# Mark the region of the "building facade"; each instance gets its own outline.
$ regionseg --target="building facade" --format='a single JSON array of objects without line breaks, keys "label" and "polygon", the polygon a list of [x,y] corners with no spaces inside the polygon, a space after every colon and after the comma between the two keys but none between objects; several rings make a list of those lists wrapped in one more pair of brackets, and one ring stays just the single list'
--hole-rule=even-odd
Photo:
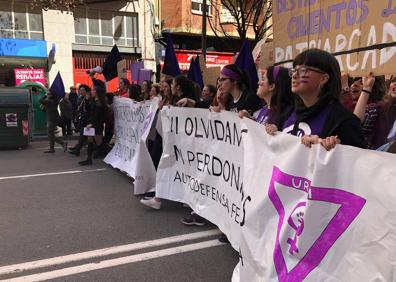
[{"label": "building facade", "polygon": [[[101,65],[114,44],[117,44],[122,57],[127,60],[127,66],[139,60],[144,60],[144,67],[155,71],[155,54],[153,33],[152,29],[153,13],[147,1],[141,0],[137,1],[86,1],[87,5],[77,6],[73,13],[62,12],[57,10],[49,10],[33,9],[30,1],[0,1],[0,85],[15,85],[15,79],[14,68],[45,69],[47,87],[60,71],[66,88],[70,86],[91,81],[85,71]],[[115,79],[109,83],[110,91],[114,91],[119,82]],[[131,77],[129,69],[127,76]]]},{"label": "building facade", "polygon": [[[158,3],[156,7],[158,12],[155,15],[158,25],[156,31],[156,39],[162,40],[170,34],[173,41],[180,67],[183,70],[188,69],[191,58],[201,53],[202,43],[202,28],[203,0],[171,0],[161,1],[157,0]],[[233,62],[236,54],[241,48],[242,42],[235,27],[235,19],[227,9],[221,4],[221,0],[206,0],[207,6],[207,21],[206,25],[207,37],[207,46],[206,67],[222,67]],[[252,41],[255,36],[252,23],[248,23],[247,38]],[[163,59],[164,52],[160,53]],[[272,24],[270,19],[268,26]],[[271,34],[270,30],[267,34]]]},{"label": "building facade", "polygon": [[[161,22],[161,30],[162,34],[172,34],[173,41],[178,48],[186,50],[196,50],[201,48],[202,22],[203,0],[167,0],[162,2],[160,24]],[[241,46],[239,35],[234,25],[235,20],[227,9],[222,5],[220,0],[207,0],[207,21],[206,25],[207,35],[207,46],[209,50],[220,52],[237,52]],[[249,26],[247,34],[247,38],[254,39],[254,30]]]}]

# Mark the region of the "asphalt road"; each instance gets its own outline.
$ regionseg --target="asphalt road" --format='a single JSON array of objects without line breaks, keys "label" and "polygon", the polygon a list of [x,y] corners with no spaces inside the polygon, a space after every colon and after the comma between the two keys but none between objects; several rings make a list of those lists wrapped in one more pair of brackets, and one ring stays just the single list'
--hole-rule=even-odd
[{"label": "asphalt road", "polygon": [[27,149],[0,151],[0,281],[39,281],[43,280],[56,281],[230,281],[233,270],[238,260],[238,254],[228,245],[221,244],[216,240],[218,236],[216,226],[209,224],[203,227],[186,227],[179,222],[189,211],[179,203],[165,202],[160,211],[150,210],[139,203],[139,198],[132,194],[133,182],[128,177],[98,160],[94,160],[94,165],[87,167],[79,167],[77,163],[83,159],[63,152],[59,147],[55,154],[44,154],[47,142],[33,142]]}]

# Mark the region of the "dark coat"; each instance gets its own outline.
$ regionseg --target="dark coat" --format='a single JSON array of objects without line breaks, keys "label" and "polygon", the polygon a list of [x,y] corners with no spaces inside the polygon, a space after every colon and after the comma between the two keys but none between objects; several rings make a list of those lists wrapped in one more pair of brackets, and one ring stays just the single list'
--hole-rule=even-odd
[{"label": "dark coat", "polygon": [[60,110],[61,114],[61,118],[64,120],[71,120],[73,117],[73,110],[71,101],[69,100],[62,99],[59,103]]},{"label": "dark coat", "polygon": [[330,112],[329,113],[325,123],[322,131],[319,137],[324,138],[332,136],[338,136],[341,141],[341,144],[346,145],[362,148],[366,148],[367,146],[362,132],[360,120],[337,101],[335,101]]},{"label": "dark coat", "polygon": [[40,103],[46,107],[47,122],[49,123],[58,124],[60,120],[60,118],[58,110],[58,99],[54,96],[44,96],[40,99]]}]

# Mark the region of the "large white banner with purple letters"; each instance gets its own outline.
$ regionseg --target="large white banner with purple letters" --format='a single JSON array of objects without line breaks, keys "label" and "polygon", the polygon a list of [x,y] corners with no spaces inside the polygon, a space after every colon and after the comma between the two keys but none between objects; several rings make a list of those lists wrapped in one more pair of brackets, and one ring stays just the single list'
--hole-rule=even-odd
[{"label": "large white banner with purple letters", "polygon": [[128,98],[121,98],[115,97],[113,105],[115,128],[114,127],[116,141],[114,147],[104,160],[108,164],[125,172],[135,179],[134,184],[134,190],[135,194],[141,194],[155,189],[155,184],[156,172],[147,148],[147,141],[150,131],[154,129],[152,125],[155,119],[159,101],[158,99],[151,100],[137,103]]},{"label": "large white banner with purple letters", "polygon": [[199,214],[216,224],[229,238],[234,248],[239,252],[240,261],[233,274],[233,281],[396,281],[396,155],[337,145],[334,150],[327,152],[319,145],[310,149],[303,146],[298,138],[280,133],[275,136],[268,136],[261,125],[247,119],[242,120],[231,113],[217,114],[202,110],[172,108],[161,111],[162,132],[164,143],[164,153],[157,172],[157,196],[187,203]]}]

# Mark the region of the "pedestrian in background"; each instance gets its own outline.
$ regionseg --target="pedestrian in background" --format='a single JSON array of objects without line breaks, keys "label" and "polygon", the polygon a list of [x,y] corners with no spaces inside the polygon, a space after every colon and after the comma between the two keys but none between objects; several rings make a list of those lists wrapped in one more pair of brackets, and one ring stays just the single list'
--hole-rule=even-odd
[{"label": "pedestrian in background", "polygon": [[71,103],[72,107],[72,119],[74,127],[75,129],[77,126],[77,117],[78,101],[78,97],[77,90],[75,86],[71,86],[70,89],[69,95],[69,99]]},{"label": "pedestrian in background", "polygon": [[81,148],[84,146],[87,140],[87,137],[83,135],[84,126],[87,124],[91,106],[92,101],[91,98],[91,90],[88,85],[82,84],[79,86],[79,90],[81,101],[79,105],[77,110],[78,120],[78,124],[76,130],[78,130],[80,134],[78,142],[74,147],[70,148],[70,153],[79,156]]},{"label": "pedestrian in background", "polygon": [[88,119],[88,124],[85,126],[88,128],[94,128],[95,136],[88,136],[88,142],[87,159],[78,163],[80,165],[84,166],[88,165],[92,165],[92,159],[94,151],[98,149],[102,143],[103,137],[104,124],[106,120],[108,111],[108,107],[106,97],[106,91],[104,87],[95,84],[91,91],[92,99],[91,112]]},{"label": "pedestrian in background", "polygon": [[55,151],[54,146],[55,142],[60,144],[64,149],[65,152],[67,149],[67,142],[65,142],[59,138],[55,136],[55,131],[60,121],[60,118],[58,110],[58,106],[59,102],[57,96],[50,90],[40,99],[40,103],[44,106],[46,110],[47,120],[47,133],[49,140],[49,149],[43,153],[54,153]]},{"label": "pedestrian in background", "polygon": [[69,98],[69,93],[66,93],[59,103],[60,110],[61,116],[60,114],[61,119],[62,135],[64,136],[68,135],[68,136],[72,135],[72,131],[71,124],[73,116],[73,107],[71,102]]}]

